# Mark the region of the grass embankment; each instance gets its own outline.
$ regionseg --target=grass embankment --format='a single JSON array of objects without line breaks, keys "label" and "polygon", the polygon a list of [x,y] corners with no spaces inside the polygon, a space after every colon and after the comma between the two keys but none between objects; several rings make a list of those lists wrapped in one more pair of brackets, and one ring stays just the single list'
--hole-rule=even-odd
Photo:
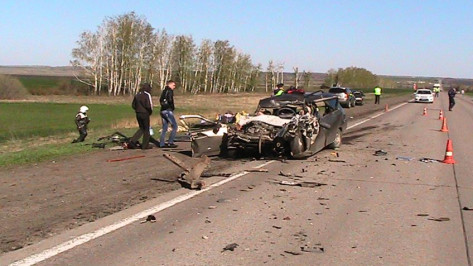
[{"label": "grass embankment", "polygon": [[[99,137],[106,136],[118,131],[131,136],[137,127],[134,113],[130,105],[132,97],[83,97],[61,96],[33,96],[29,102],[6,102],[0,103],[0,167],[40,162],[47,160],[54,160],[63,156],[93,151],[90,145]],[[258,102],[261,98],[269,96],[268,94],[243,94],[209,95],[180,95],[175,97],[176,106],[175,117],[184,114],[200,114],[213,119],[217,113],[223,113],[228,110],[233,112],[244,111],[250,113],[254,112]],[[76,144],[69,143],[79,135],[75,129],[74,118],[80,106],[86,104],[90,109],[88,114],[91,119],[89,126],[89,135],[84,143]],[[413,90],[385,89],[382,97],[393,97],[412,93]],[[157,133],[161,125],[158,106],[151,118],[151,124]],[[371,89],[364,90],[368,98],[373,98]],[[154,95],[153,100],[156,105],[159,101],[158,97]]]},{"label": "grass embankment", "polygon": [[[130,106],[131,98],[127,97],[73,97],[69,96],[39,97],[33,97],[34,102],[0,102],[0,159],[0,167],[32,163],[55,159],[64,156],[93,151],[90,145],[98,138],[119,131],[129,136],[133,134],[137,127],[134,113]],[[228,110],[253,112],[256,107],[258,101],[266,95],[260,94],[242,94],[240,95],[210,95],[176,96],[176,116],[183,114],[200,114],[212,118],[218,113],[222,113]],[[80,106],[86,104],[89,108],[88,116],[92,119],[89,125],[88,137],[84,143],[76,144],[69,143],[78,136],[74,122],[74,118]],[[161,126],[158,106],[155,111],[152,116],[151,123],[156,132]],[[159,102],[157,97],[153,97],[154,104]],[[54,103],[48,102],[52,98]]]},{"label": "grass embankment", "polygon": [[[76,104],[54,103],[30,103],[23,102],[19,103],[0,103],[0,125],[0,144],[2,148],[0,152],[0,166],[6,166],[18,164],[38,162],[64,155],[80,153],[86,150],[90,150],[90,147],[82,144],[68,145],[78,134],[75,128],[74,118],[80,105]],[[123,105],[89,104],[90,111],[88,115],[92,120],[89,127],[89,137],[85,143],[89,144],[100,135],[117,126],[122,121],[132,119],[134,114],[130,111],[129,106]]]}]

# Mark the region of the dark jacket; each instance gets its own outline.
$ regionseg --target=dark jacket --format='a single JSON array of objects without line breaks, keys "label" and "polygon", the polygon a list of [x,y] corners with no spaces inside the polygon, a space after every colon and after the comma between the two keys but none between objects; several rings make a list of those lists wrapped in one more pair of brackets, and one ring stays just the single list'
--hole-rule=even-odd
[{"label": "dark jacket", "polygon": [[140,91],[135,96],[132,103],[132,107],[135,111],[137,113],[144,113],[150,115],[152,114],[152,103],[151,96],[148,92],[144,91]]},{"label": "dark jacket", "polygon": [[173,90],[167,86],[166,86],[162,93],[161,94],[160,98],[161,110],[162,111],[166,110],[173,111],[175,110],[173,94]]},{"label": "dark jacket", "polygon": [[456,93],[455,89],[451,89],[448,91],[448,95],[450,98],[454,98],[456,94]]}]

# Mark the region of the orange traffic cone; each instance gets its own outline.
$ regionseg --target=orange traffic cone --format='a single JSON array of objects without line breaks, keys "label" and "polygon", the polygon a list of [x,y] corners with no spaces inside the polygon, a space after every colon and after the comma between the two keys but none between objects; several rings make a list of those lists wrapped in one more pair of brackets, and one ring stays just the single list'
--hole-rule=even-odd
[{"label": "orange traffic cone", "polygon": [[424,108],[423,110],[423,114],[421,115],[426,116],[427,116],[427,108]]},{"label": "orange traffic cone", "polygon": [[389,110],[388,104],[386,104],[385,107],[385,112],[388,112]]},{"label": "orange traffic cone", "polygon": [[443,132],[448,132],[447,122],[447,118],[445,116],[443,119],[442,127],[440,131]]},{"label": "orange traffic cone", "polygon": [[439,120],[443,120],[443,112],[444,111],[440,110],[439,115]]},{"label": "orange traffic cone", "polygon": [[453,157],[453,152],[452,141],[449,139],[448,138],[446,149],[445,157],[443,161],[441,162],[448,164],[455,164],[455,161]]}]

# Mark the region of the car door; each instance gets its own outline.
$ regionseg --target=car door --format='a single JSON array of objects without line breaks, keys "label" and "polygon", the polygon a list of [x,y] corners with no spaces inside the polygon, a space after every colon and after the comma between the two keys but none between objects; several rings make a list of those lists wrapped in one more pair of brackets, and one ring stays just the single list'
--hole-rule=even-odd
[{"label": "car door", "polygon": [[323,144],[323,148],[324,147],[330,144],[335,140],[338,129],[340,128],[345,118],[344,117],[345,115],[343,110],[340,106],[337,99],[331,99],[326,101],[326,104],[330,110],[328,113],[321,118],[321,128],[324,124],[325,132],[325,139]]}]

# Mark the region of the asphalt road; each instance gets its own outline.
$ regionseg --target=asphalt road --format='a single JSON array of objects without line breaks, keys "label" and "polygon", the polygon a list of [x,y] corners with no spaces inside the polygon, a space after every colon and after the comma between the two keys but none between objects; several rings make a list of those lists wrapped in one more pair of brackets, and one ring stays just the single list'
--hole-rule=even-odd
[{"label": "asphalt road", "polygon": [[[473,211],[461,210],[465,207],[473,209],[473,185],[470,159],[473,155],[473,144],[470,137],[473,123],[473,101],[465,96],[459,96],[453,112],[446,112],[449,133],[440,132],[441,124],[438,115],[440,109],[448,110],[446,93],[433,104],[421,104],[409,103],[350,129],[344,137],[342,148],[336,151],[325,150],[304,161],[255,161],[243,163],[226,170],[237,173],[253,167],[268,168],[268,173],[243,173],[239,178],[203,192],[158,212],[164,204],[177,197],[184,197],[192,192],[178,190],[42,242],[0,257],[1,265],[28,258],[21,263],[39,261],[39,265],[316,265],[471,265],[473,233]],[[91,240],[73,248],[55,247],[66,241],[70,244],[79,243],[87,232],[100,232],[102,227],[124,220],[126,225],[94,239],[94,235],[87,235]],[[420,162],[419,158],[444,159],[446,143],[449,138],[453,141],[455,165],[432,162]],[[157,221],[143,223],[132,215],[152,208],[156,205],[161,207],[152,209]],[[290,182],[315,181],[326,185],[314,187],[282,186],[281,181]],[[383,156],[374,156],[375,151],[382,149],[388,153]],[[215,177],[207,180],[209,184],[226,179]],[[232,243],[238,244],[233,251],[223,248]],[[422,116],[423,107],[428,107],[427,116]]]}]

